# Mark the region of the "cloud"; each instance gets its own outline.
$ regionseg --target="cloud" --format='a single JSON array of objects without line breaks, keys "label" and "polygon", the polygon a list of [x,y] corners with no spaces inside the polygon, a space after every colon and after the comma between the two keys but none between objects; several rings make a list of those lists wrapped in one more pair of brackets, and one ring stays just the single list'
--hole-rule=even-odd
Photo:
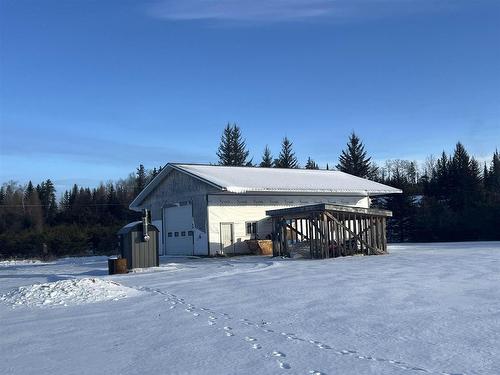
[{"label": "cloud", "polygon": [[417,0],[180,0],[162,0],[153,4],[149,9],[149,14],[156,18],[181,21],[186,20],[202,20],[244,22],[273,22],[294,21],[321,18],[343,20],[357,18],[377,17],[389,15],[441,9],[459,1]]},{"label": "cloud", "polygon": [[301,19],[324,16],[330,14],[334,10],[336,1],[330,0],[269,0],[265,1],[259,0],[184,0],[180,1],[170,0],[167,0],[156,3],[151,9],[151,14],[159,18],[174,20],[216,20],[239,21],[281,21]]}]

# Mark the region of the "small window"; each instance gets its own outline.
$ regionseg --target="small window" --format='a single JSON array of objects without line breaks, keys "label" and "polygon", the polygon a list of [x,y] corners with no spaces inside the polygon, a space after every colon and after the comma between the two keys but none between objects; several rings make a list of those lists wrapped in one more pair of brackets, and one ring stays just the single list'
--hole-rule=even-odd
[{"label": "small window", "polygon": [[257,222],[247,222],[246,225],[246,233],[247,235],[256,234],[257,232]]},{"label": "small window", "polygon": [[168,237],[172,237],[173,233],[172,232],[168,232]]},{"label": "small window", "polygon": [[175,232],[174,235],[175,237],[179,237],[179,232]]},{"label": "small window", "polygon": [[194,236],[194,232],[192,231],[188,231],[188,236]]},{"label": "small window", "polygon": [[182,237],[186,236],[186,232],[184,231],[182,231],[181,234]]}]

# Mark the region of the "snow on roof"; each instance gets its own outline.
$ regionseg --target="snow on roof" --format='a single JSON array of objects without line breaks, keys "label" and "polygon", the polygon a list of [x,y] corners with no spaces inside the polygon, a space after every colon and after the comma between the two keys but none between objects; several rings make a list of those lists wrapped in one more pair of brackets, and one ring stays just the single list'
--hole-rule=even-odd
[{"label": "snow on roof", "polygon": [[219,166],[213,165],[183,164],[170,163],[160,172],[136,198],[130,206],[136,208],[163,179],[173,169],[188,174],[213,186],[223,191],[239,194],[256,192],[263,193],[294,193],[345,194],[371,196],[396,193],[401,193],[401,190],[386,185],[338,171],[297,169]]},{"label": "snow on roof", "polygon": [[400,190],[372,181],[337,171],[298,169],[239,167],[180,164],[175,164],[175,167],[216,185],[229,192],[237,193],[258,192],[303,192],[326,193],[366,193],[370,194],[391,193],[398,193]]}]

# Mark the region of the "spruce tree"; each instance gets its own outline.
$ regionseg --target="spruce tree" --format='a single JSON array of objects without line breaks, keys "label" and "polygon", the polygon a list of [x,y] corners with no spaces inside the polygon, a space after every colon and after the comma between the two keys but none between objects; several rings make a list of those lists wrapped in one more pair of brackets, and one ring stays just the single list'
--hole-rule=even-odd
[{"label": "spruce tree", "polygon": [[145,169],[143,164],[139,164],[141,165],[137,168],[135,180],[135,188],[134,190],[136,195],[140,193],[144,188],[147,182],[147,178]]},{"label": "spruce tree", "polygon": [[219,165],[228,166],[250,166],[252,165],[251,161],[247,161],[249,152],[246,148],[246,144],[241,132],[241,129],[235,124],[232,125],[228,123],[224,129],[218,149],[217,154],[219,158]]},{"label": "spruce tree", "polygon": [[307,164],[306,162],[305,168],[308,169],[318,170],[319,168],[319,167],[315,161],[310,158],[312,157],[308,157]]},{"label": "spruce tree", "polygon": [[347,143],[347,149],[343,150],[339,158],[339,163],[336,167],[340,171],[364,178],[372,178],[376,172],[376,167],[371,162],[371,157],[367,157],[367,153],[361,140],[354,132],[352,132]]},{"label": "spruce tree", "polygon": [[0,205],[4,204],[5,198],[5,190],[3,186],[1,186],[0,189]]},{"label": "spruce tree", "polygon": [[485,164],[485,176],[484,181],[486,189],[490,191],[495,193],[500,194],[500,155],[497,149],[493,156],[490,167],[488,171]]},{"label": "spruce tree", "polygon": [[57,205],[54,185],[50,179],[48,179],[39,185],[37,185],[36,190],[38,194],[43,210],[45,222],[49,224],[53,224],[57,213]]},{"label": "spruce tree", "polygon": [[267,168],[271,168],[273,165],[273,160],[270,148],[269,148],[267,144],[266,146],[263,154],[261,163],[258,165],[261,167]]},{"label": "spruce tree", "polygon": [[274,163],[276,168],[299,168],[298,161],[293,150],[293,143],[286,137],[282,140],[281,150],[278,159],[276,159]]},{"label": "spruce tree", "polygon": [[38,194],[31,181],[29,181],[24,193],[25,219],[25,227],[40,232],[43,226],[43,217],[42,206]]}]

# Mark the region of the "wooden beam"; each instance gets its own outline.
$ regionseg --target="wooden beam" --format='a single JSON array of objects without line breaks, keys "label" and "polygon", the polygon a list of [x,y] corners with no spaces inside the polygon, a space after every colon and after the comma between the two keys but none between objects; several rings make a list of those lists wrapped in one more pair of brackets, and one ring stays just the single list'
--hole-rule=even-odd
[{"label": "wooden beam", "polygon": [[359,241],[363,241],[365,245],[369,250],[373,250],[373,252],[378,253],[379,251],[361,238],[355,233],[346,228],[339,220],[329,213],[327,211],[325,214],[333,220],[336,221],[339,226],[342,227],[344,231],[349,231],[352,236],[356,237]]}]

